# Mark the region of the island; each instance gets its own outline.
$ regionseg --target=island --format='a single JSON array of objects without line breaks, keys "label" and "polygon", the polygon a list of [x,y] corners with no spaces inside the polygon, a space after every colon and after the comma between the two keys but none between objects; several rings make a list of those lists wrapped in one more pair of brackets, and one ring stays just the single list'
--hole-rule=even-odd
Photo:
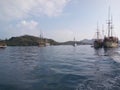
[{"label": "island", "polygon": [[[12,37],[11,38],[4,40],[0,40],[0,45],[15,46],[47,46],[50,45],[48,46],[55,45],[73,45],[74,41],[59,42],[55,41],[56,40],[46,38],[42,38],[34,36],[28,35],[22,35],[24,36]],[[93,40],[83,39],[85,40],[76,41],[76,44],[79,45],[92,45],[92,44],[94,40]]]}]

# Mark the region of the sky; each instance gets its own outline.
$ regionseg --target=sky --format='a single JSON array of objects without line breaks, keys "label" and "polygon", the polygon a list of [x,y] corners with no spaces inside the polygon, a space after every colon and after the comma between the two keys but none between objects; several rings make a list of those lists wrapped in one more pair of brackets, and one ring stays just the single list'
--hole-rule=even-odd
[{"label": "sky", "polygon": [[107,33],[108,8],[111,7],[111,14],[113,17],[113,25],[114,35],[118,36],[120,39],[120,9],[119,11],[120,5],[120,0],[0,0],[0,39],[4,39],[23,35],[27,35],[40,36],[41,33],[45,38],[50,38],[60,42],[72,40],[73,40],[74,36],[78,42],[79,41],[83,39],[90,39],[94,38],[94,35],[96,31],[97,26],[97,22],[100,32],[104,29],[104,33]]}]

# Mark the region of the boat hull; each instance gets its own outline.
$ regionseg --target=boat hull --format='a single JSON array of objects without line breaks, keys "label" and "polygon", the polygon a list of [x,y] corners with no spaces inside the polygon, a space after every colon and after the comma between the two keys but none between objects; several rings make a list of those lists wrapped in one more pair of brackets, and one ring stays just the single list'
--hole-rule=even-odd
[{"label": "boat hull", "polygon": [[3,47],[3,49],[7,47],[8,46],[0,46],[1,50]]},{"label": "boat hull", "polygon": [[119,45],[118,41],[119,43],[119,41],[117,37],[105,37],[103,43],[104,48],[117,48]]},{"label": "boat hull", "polygon": [[102,40],[95,40],[94,42],[94,46],[92,47],[97,48],[102,48],[103,47],[103,43]]},{"label": "boat hull", "polygon": [[104,42],[104,48],[117,48],[119,46],[118,43],[114,42],[111,42],[108,41]]}]

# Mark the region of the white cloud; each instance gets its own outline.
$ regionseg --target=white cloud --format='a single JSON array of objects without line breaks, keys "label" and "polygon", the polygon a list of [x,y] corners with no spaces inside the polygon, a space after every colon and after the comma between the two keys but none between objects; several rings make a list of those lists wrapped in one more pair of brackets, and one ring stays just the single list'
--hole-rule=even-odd
[{"label": "white cloud", "polygon": [[1,0],[0,5],[0,20],[12,20],[17,18],[18,19],[28,17],[31,15],[37,16],[46,15],[51,17],[54,16],[60,15],[62,13],[63,9],[70,0]]},{"label": "white cloud", "polygon": [[21,22],[17,24],[17,28],[24,29],[30,29],[31,30],[37,28],[38,24],[36,21],[30,20],[32,21],[26,21],[25,20],[21,21]]},{"label": "white cloud", "polygon": [[40,28],[38,22],[32,20],[30,21],[28,21],[24,20],[20,22],[15,25],[11,25],[5,28],[6,32],[7,33],[9,37],[15,36],[28,35],[39,36],[40,34]]},{"label": "white cloud", "polygon": [[55,16],[60,14],[65,6],[68,2],[70,0],[43,0],[45,1],[41,0],[37,0],[40,2],[38,4],[42,7],[37,7],[42,9],[41,10],[40,13],[42,10],[43,13],[49,16]]}]

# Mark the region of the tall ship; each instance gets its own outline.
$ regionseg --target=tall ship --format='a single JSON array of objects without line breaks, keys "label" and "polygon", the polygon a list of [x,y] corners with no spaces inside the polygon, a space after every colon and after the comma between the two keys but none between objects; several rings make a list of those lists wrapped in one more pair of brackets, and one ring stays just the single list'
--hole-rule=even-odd
[{"label": "tall ship", "polygon": [[104,48],[115,48],[119,46],[119,41],[118,37],[114,36],[113,35],[113,25],[112,16],[110,16],[110,12],[109,10],[108,23],[107,21],[108,27],[108,32],[107,30],[108,34],[108,35],[104,37],[103,44]]},{"label": "tall ship", "polygon": [[46,38],[43,38],[42,32],[40,35],[40,38],[39,45],[37,46],[41,47],[45,47],[46,46],[45,39]]},{"label": "tall ship", "polygon": [[97,27],[97,31],[95,36],[97,37],[94,39],[93,46],[95,48],[102,48],[103,46],[103,41],[100,37],[100,33],[98,28],[98,24]]},{"label": "tall ship", "polygon": [[41,32],[40,36],[39,45],[37,46],[42,47],[50,46],[51,45],[48,39],[43,37],[43,34]]}]

